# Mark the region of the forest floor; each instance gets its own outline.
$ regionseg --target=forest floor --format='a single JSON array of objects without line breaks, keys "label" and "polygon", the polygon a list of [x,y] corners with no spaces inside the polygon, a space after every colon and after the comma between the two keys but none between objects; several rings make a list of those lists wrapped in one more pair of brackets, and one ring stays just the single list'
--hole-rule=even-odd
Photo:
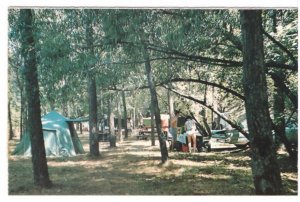
[{"label": "forest floor", "polygon": [[[108,142],[100,142],[100,149],[101,157],[95,158],[89,156],[88,134],[79,135],[86,153],[73,157],[47,158],[49,174],[54,186],[48,189],[42,189],[33,185],[32,166],[31,159],[27,157],[8,155],[8,177],[9,181],[8,186],[8,191],[9,195],[254,195],[254,188],[251,174],[250,163],[250,150],[219,150],[208,152],[193,153],[169,152],[169,162],[163,165],[161,164],[158,140],[155,146],[151,146],[151,140],[138,140],[134,137],[131,137],[127,140],[117,144],[116,148],[110,148]],[[285,195],[298,195],[298,170],[297,165],[292,165],[285,152],[281,152],[278,156],[280,164]],[[17,141],[9,141],[9,154],[14,148]]]}]

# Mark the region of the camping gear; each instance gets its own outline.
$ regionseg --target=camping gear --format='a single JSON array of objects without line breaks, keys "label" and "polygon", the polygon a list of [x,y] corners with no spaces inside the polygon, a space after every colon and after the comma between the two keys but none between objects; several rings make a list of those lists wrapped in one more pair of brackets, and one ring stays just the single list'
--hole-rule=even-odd
[{"label": "camping gear", "polygon": [[180,151],[185,152],[189,152],[189,149],[187,144],[182,144],[182,150]]},{"label": "camping gear", "polygon": [[182,151],[182,146],[183,144],[179,141],[175,141],[174,145],[173,149],[174,147],[174,150],[179,151],[177,152]]},{"label": "camping gear", "polygon": [[[78,153],[84,153],[82,145],[77,135],[76,131],[74,127],[73,122],[77,122],[82,120],[76,119],[70,119],[66,118],[55,111],[51,111],[51,112],[45,115],[41,118],[46,155],[47,156],[74,156]],[[28,132],[25,132],[22,136],[22,140],[16,147],[12,155],[18,155],[31,156],[31,145],[30,138]]]},{"label": "camping gear", "polygon": [[[203,136],[196,132],[196,147],[198,148],[196,148],[199,152],[203,150],[202,147],[204,148],[206,147],[205,143],[203,139]],[[187,144],[188,143],[187,134],[185,133],[181,134],[180,133],[177,137],[177,141],[183,144]],[[193,145],[193,141],[192,140],[191,145]]]}]

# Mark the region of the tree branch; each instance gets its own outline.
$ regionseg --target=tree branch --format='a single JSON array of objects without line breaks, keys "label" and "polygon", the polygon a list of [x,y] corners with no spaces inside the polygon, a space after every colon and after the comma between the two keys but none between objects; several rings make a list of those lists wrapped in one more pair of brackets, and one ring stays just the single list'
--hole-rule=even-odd
[{"label": "tree branch", "polygon": [[[196,55],[192,55],[177,51],[176,50],[163,47],[148,43],[147,44],[147,49],[162,53],[168,54],[174,56],[168,57],[164,57],[156,59],[151,59],[154,60],[175,59],[180,60],[184,60],[197,62],[224,67],[242,67],[244,62],[240,61],[236,61],[221,59],[217,59],[201,56]],[[93,48],[98,47],[104,48],[103,47],[103,46],[108,45],[114,45],[119,44],[135,46],[139,46],[139,45],[133,42],[123,41],[118,41],[114,42],[105,42],[98,44],[94,44],[91,46],[79,46],[79,48],[85,49],[93,47]],[[279,63],[277,63],[273,61],[266,61],[265,64],[266,67],[273,67],[290,70],[297,71],[298,71],[298,64],[290,65]],[[141,63],[145,61],[142,61],[138,63]],[[178,57],[173,57],[176,56]]]},{"label": "tree branch", "polygon": [[298,72],[298,65],[290,65],[279,63],[277,63],[273,61],[267,61],[265,64],[266,67],[273,67],[282,69],[291,70],[297,72]]},{"label": "tree branch", "polygon": [[177,78],[173,78],[175,79],[171,79],[170,82],[191,82],[204,84],[216,87],[232,94],[244,101],[245,99],[245,97],[237,92],[233,90],[223,86],[222,85],[210,82],[198,79],[191,79]]},{"label": "tree branch", "polygon": [[233,34],[227,31],[224,31],[223,33],[227,40],[228,40],[240,51],[242,51],[242,44],[239,38]]},{"label": "tree branch", "polygon": [[291,91],[286,85],[282,79],[275,73],[268,72],[268,73],[274,81],[276,81],[283,92],[285,93],[292,103],[294,105],[295,109],[298,109],[298,99],[297,95],[296,95],[293,93]]},{"label": "tree branch", "polygon": [[296,66],[298,65],[298,62],[290,51],[282,44],[269,34],[263,29],[263,34],[265,35],[275,44],[288,55],[288,56],[292,61],[295,67]]},{"label": "tree branch", "polygon": [[238,67],[242,66],[242,62],[233,61],[221,59],[217,59],[200,56],[186,54],[172,49],[167,49],[149,44],[148,49],[155,51],[164,53],[172,55],[182,56],[183,57],[188,58],[193,61],[199,62],[207,64],[211,64],[216,65],[228,67]]},{"label": "tree branch", "polygon": [[[207,57],[186,54],[175,50],[162,47],[153,45],[154,44],[148,44],[148,49],[159,52],[167,54],[180,56],[182,57],[177,59],[187,60],[191,61],[198,62],[205,64],[215,65],[225,67],[242,67],[244,62],[240,61],[236,61],[220,59],[216,59]],[[273,61],[266,61],[265,64],[266,67],[273,67],[290,70],[297,71],[298,71],[298,65],[290,65],[279,63],[277,63]]]},{"label": "tree branch", "polygon": [[213,111],[215,113],[228,123],[230,125],[234,128],[238,130],[240,132],[248,139],[249,139],[249,134],[245,131],[238,125],[234,123],[228,119],[223,116],[211,106],[206,104],[202,101],[197,99],[190,96],[184,95],[176,91],[175,90],[163,85],[162,87],[164,87],[164,88],[169,90],[182,97],[186,98],[202,105]]}]

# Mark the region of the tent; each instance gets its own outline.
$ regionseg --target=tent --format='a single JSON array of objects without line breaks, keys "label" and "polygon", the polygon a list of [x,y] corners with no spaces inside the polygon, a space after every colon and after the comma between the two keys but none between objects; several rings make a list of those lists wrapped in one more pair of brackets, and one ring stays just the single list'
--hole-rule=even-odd
[{"label": "tent", "polygon": [[[42,117],[41,122],[42,120],[42,125],[44,141],[46,153],[46,156],[74,156],[79,153],[84,153],[84,151],[73,124],[73,122],[79,121],[74,119],[74,121],[65,117],[61,115],[55,111],[52,111]],[[16,147],[12,155],[18,155],[31,156],[31,144],[29,135],[26,131],[22,137],[21,141]]]}]

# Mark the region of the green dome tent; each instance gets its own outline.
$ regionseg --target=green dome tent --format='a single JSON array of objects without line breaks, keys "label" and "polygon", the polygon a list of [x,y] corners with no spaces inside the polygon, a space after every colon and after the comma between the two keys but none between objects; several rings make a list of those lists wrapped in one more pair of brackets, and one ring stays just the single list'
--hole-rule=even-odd
[{"label": "green dome tent", "polygon": [[[73,121],[72,119],[68,119],[61,115],[55,111],[52,111],[47,114],[43,116],[41,120],[42,122],[43,134],[46,153],[46,156],[74,156],[79,153],[84,153],[84,151],[81,143],[74,128]],[[29,135],[26,131],[22,137],[21,141],[16,147],[12,155],[18,155],[31,156],[31,144]]]}]

